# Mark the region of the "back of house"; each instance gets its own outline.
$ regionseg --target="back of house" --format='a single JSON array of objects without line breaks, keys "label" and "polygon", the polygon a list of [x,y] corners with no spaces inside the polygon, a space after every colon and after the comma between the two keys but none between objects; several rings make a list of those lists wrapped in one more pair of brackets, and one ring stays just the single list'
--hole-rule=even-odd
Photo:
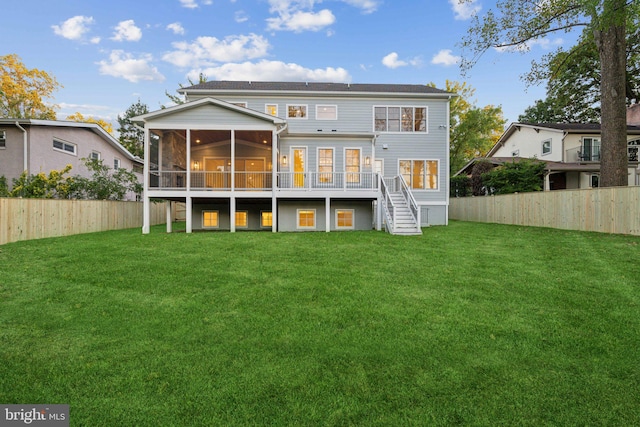
[{"label": "back of house", "polygon": [[448,204],[449,100],[454,94],[423,85],[211,81],[179,90],[186,98],[186,103],[134,118],[146,129],[147,140],[145,158],[145,204],[152,198],[180,201],[186,204],[187,231],[202,229],[268,229],[274,231],[325,231],[382,228],[400,233],[417,234],[423,226],[446,224]]}]

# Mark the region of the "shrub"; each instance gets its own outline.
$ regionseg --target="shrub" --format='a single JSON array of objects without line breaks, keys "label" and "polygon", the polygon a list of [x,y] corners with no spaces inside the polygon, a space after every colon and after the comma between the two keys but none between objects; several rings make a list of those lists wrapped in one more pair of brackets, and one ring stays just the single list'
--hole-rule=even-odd
[{"label": "shrub", "polygon": [[482,180],[485,185],[490,188],[494,194],[508,194],[518,192],[523,192],[542,191],[544,187],[544,174],[546,163],[533,159],[523,159],[517,162],[506,163],[482,175]]}]

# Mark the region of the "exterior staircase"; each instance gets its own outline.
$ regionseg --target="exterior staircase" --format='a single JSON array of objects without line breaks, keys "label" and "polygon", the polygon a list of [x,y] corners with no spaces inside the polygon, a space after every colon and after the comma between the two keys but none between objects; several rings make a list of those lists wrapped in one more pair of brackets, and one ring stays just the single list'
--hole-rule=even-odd
[{"label": "exterior staircase", "polygon": [[422,230],[416,220],[413,216],[409,207],[409,205],[402,192],[390,192],[389,195],[392,202],[395,207],[395,227],[387,230],[392,234],[399,235],[422,235]]}]

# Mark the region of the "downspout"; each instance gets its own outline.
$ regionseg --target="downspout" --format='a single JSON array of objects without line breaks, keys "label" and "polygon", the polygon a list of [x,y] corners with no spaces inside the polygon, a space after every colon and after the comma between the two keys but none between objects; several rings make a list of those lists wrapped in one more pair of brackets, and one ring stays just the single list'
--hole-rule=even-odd
[{"label": "downspout", "polygon": [[28,148],[27,131],[20,125],[18,121],[16,121],[15,124],[23,133],[23,171],[27,173],[28,174],[29,173],[28,168]]}]

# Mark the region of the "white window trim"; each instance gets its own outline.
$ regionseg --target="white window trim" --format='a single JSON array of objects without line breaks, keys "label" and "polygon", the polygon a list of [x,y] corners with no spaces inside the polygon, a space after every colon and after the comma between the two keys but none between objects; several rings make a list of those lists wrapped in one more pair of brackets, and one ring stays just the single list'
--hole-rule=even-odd
[{"label": "white window trim", "polygon": [[102,160],[101,152],[93,150],[90,152],[89,159],[93,159],[92,155],[97,154],[97,158],[94,160]]},{"label": "white window trim", "polygon": [[6,132],[4,129],[0,129],[0,149],[6,149]]},{"label": "white window trim", "polygon": [[[263,229],[272,229],[273,227],[273,212],[270,210],[261,210],[260,213],[260,228]],[[263,213],[271,213],[271,219],[272,225],[269,226],[263,225],[262,219],[263,221]]]},{"label": "white window trim", "polygon": [[[296,212],[296,229],[313,230],[317,229],[316,228],[317,220],[317,214],[316,209],[297,209]],[[300,226],[300,212],[302,211],[311,211],[313,212],[313,216],[314,222],[313,226]]]},{"label": "white window trim", "polygon": [[269,115],[271,115],[269,108],[270,106],[274,106],[275,108],[275,114],[272,116],[277,117],[278,117],[279,110],[278,105],[279,104],[273,103],[269,104],[265,104],[265,113]]},{"label": "white window trim", "polygon": [[[122,163],[121,159],[117,158],[114,158],[114,165],[113,165],[115,170],[123,168],[122,167]],[[116,166],[116,161],[118,164],[117,168]]]},{"label": "white window trim", "polygon": [[412,188],[408,186],[412,192],[435,192],[440,191],[440,186],[441,170],[440,161],[439,159],[419,158],[399,158],[397,161],[397,175],[401,177],[400,161],[412,161],[412,165],[414,161],[424,161],[422,162],[437,161],[437,168],[438,172],[436,182],[438,186],[434,189],[426,189],[424,188],[420,189]]},{"label": "white window trim", "polygon": [[[551,154],[552,154],[552,141],[551,139],[547,139],[541,142],[541,155],[544,156]],[[545,143],[549,143],[549,151],[547,152],[544,151]]]},{"label": "white window trim", "polygon": [[[316,105],[316,120],[321,121],[333,121],[338,120],[338,106],[333,104],[320,104]],[[331,107],[335,108],[335,118],[320,118],[318,115],[319,109],[323,107]]]},{"label": "white window trim", "polygon": [[350,184],[357,184],[362,182],[363,166],[364,166],[363,161],[363,151],[362,147],[344,147],[343,152],[343,167],[345,176],[344,178],[346,181],[346,174],[355,172],[347,172],[347,161],[346,150],[359,150],[359,163],[358,178],[358,182]]},{"label": "white window trim", "polygon": [[[335,147],[317,147],[316,152],[316,169],[317,173],[316,176],[316,180],[318,185],[333,184],[335,181]],[[327,183],[321,183],[320,178],[321,174],[326,172],[320,172],[320,156],[319,154],[320,150],[332,150],[332,161],[331,182]]]},{"label": "white window trim", "polygon": [[[247,210],[236,210],[235,214],[236,216],[236,228],[246,229],[249,228],[249,214]],[[238,225],[237,220],[237,215],[240,213],[245,213],[246,215],[246,225]]]},{"label": "white window trim", "polygon": [[68,151],[63,149],[57,148],[53,145],[53,150],[59,152],[64,153],[68,155],[76,156],[77,158],[77,145],[73,143],[69,142],[66,141],[59,138],[54,137],[52,143],[57,142],[71,146],[73,146],[74,150],[73,152]]},{"label": "white window trim", "polygon": [[[308,104],[287,104],[286,107],[286,117],[287,119],[296,120],[308,120],[309,112]],[[304,107],[306,112],[305,117],[290,117],[289,114],[289,107]]]},{"label": "white window trim", "polygon": [[[219,229],[220,225],[220,214],[218,210],[203,210],[202,213],[202,228],[205,229]],[[218,218],[216,226],[205,226],[205,222],[204,215],[206,213],[210,213],[213,212],[217,213],[217,218]]]},{"label": "white window trim", "polygon": [[[376,132],[390,134],[420,134],[420,135],[429,133],[429,107],[426,105],[408,105],[404,104],[402,105],[374,105],[372,111],[372,126],[373,132]],[[402,108],[425,108],[425,131],[402,131]],[[400,108],[400,131],[376,130],[376,124],[375,109],[377,108],[387,108],[387,130],[388,128],[388,108]]]},{"label": "white window trim", "polygon": [[[336,209],[335,212],[335,225],[336,229],[354,229],[355,227],[355,209]],[[338,223],[338,213],[340,212],[351,212],[352,216],[352,225],[350,226],[339,226]]]}]

